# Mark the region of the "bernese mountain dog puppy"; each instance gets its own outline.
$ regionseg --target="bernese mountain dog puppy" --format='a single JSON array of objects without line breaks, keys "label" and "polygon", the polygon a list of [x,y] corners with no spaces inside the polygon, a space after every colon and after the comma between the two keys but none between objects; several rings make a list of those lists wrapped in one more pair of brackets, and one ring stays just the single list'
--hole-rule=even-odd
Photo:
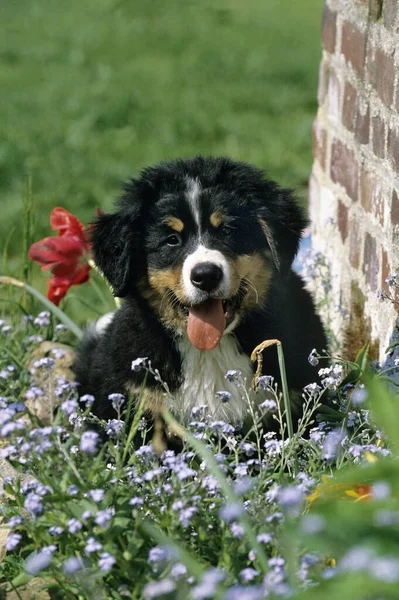
[{"label": "bernese mountain dog puppy", "polygon": [[[302,387],[315,380],[315,373],[307,359],[313,348],[322,349],[327,347],[326,337],[310,296],[301,279],[291,268],[306,219],[290,191],[269,180],[255,167],[225,158],[208,158],[199,156],[192,159],[176,159],[144,170],[139,177],[127,183],[113,213],[101,215],[93,225],[92,242],[95,262],[111,285],[116,296],[125,299],[120,309],[87,331],[79,349],[74,368],[81,394],[90,393],[96,397],[92,412],[105,419],[116,417],[108,396],[113,393],[138,394],[143,383],[145,411],[155,416],[165,406],[184,424],[190,419],[191,410],[195,405],[206,404],[214,418],[236,423],[245,421],[248,412],[242,389],[225,378],[227,370],[239,370],[249,389],[254,375],[254,366],[249,357],[256,346],[268,339],[280,339],[285,356],[288,382],[293,399],[301,399]],[[155,378],[144,371],[132,371],[132,361],[143,357],[148,358],[170,390],[169,395]],[[263,373],[280,381],[276,349],[270,348],[264,354]],[[231,399],[224,404],[215,394],[221,390],[230,392]],[[266,398],[252,391],[253,402],[262,401]],[[298,401],[294,407],[298,418],[302,411]]]}]

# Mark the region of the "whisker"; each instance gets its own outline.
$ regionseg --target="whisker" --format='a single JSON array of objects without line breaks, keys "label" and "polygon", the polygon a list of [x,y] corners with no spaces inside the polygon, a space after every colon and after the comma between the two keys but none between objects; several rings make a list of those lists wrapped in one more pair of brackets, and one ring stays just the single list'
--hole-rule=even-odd
[{"label": "whisker", "polygon": [[255,293],[256,300],[256,304],[260,303],[259,302],[259,295],[257,289],[253,283],[248,277],[244,277],[243,279],[252,289]]},{"label": "whisker", "polygon": [[[161,313],[163,305],[163,304],[165,300],[169,297],[173,299],[174,294],[173,294],[172,290],[168,289],[163,295],[162,297],[160,306],[159,310]],[[172,301],[172,305],[173,307],[173,303]]]}]

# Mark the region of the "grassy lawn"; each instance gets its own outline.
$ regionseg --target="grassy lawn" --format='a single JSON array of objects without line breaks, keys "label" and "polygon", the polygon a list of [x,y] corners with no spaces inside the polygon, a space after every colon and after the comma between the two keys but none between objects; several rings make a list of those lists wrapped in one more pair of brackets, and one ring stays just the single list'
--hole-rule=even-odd
[{"label": "grassy lawn", "polygon": [[93,216],[96,205],[108,210],[118,190],[120,181],[135,175],[142,167],[167,158],[197,154],[224,154],[253,163],[265,169],[283,184],[296,187],[304,198],[311,162],[311,124],[315,114],[318,65],[320,57],[319,35],[322,0],[206,0],[196,1],[160,0],[99,0],[90,4],[76,0],[61,4],[52,0],[21,0],[17,3],[3,2],[0,8],[3,35],[0,40],[0,113],[3,117],[0,145],[0,186],[2,217],[0,224],[0,239],[4,242],[12,227],[16,227],[10,245],[10,270],[15,273],[20,257],[21,209],[25,176],[31,174],[36,205],[36,239],[49,234],[48,215],[53,206],[64,206],[86,222]]}]

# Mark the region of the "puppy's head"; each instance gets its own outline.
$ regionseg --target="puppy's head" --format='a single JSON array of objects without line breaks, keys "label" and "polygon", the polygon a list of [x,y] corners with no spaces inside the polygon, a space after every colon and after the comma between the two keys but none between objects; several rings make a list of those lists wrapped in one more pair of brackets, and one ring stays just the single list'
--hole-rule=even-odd
[{"label": "puppy's head", "polygon": [[283,275],[290,267],[296,252],[301,232],[306,224],[303,214],[290,193],[265,178],[262,172],[253,167],[224,158],[199,158],[172,161],[144,170],[139,178],[127,184],[115,214],[101,216],[94,225],[92,236],[95,261],[112,285],[117,297],[140,293],[166,326],[179,334],[187,334],[194,345],[203,350],[215,348],[224,333],[230,332],[249,311],[266,303],[269,285],[274,269]]}]

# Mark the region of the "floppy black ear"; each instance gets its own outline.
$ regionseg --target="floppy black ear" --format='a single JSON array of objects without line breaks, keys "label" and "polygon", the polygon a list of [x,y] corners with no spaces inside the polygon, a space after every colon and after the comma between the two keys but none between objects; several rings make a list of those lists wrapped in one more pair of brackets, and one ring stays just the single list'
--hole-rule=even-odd
[{"label": "floppy black ear", "polygon": [[138,210],[125,210],[111,214],[104,214],[98,217],[94,223],[91,232],[91,237],[94,261],[111,285],[115,296],[122,297],[126,296],[134,283],[140,275],[141,270],[139,257],[141,244],[140,239],[141,238],[138,220]]},{"label": "floppy black ear", "polygon": [[302,232],[308,223],[304,211],[300,206],[290,190],[280,188],[277,186],[272,190],[268,190],[268,196],[267,203],[260,207],[258,214],[262,228],[271,250],[273,260],[277,268],[282,272],[288,270],[291,266],[297,252]]}]

